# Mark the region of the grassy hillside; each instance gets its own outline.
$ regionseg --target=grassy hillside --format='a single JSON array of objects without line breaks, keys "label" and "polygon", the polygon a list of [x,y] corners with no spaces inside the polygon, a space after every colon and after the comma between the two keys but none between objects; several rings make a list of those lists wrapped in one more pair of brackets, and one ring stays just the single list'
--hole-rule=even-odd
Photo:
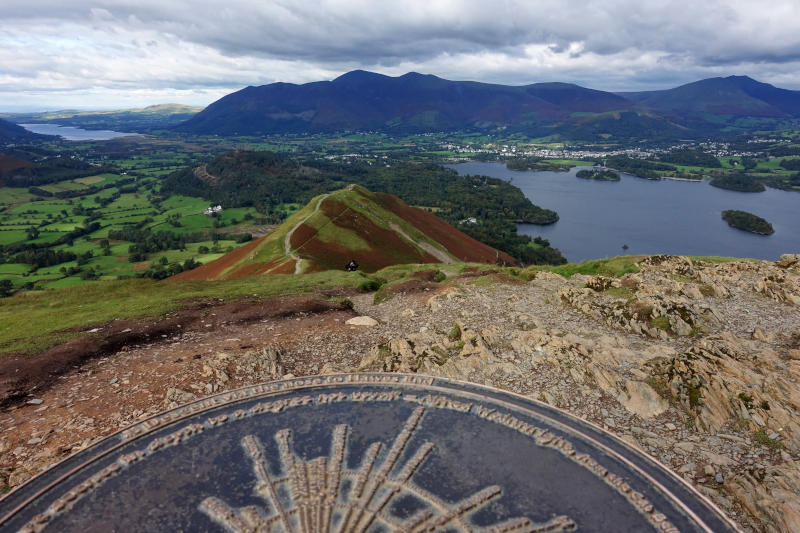
[{"label": "grassy hillside", "polygon": [[157,317],[182,308],[191,302],[212,301],[216,303],[244,298],[268,298],[281,295],[308,293],[329,287],[350,286],[363,282],[363,278],[355,274],[333,271],[304,276],[272,276],[220,282],[173,282],[142,279],[112,280],[57,289],[23,292],[4,300],[0,310],[0,353],[35,353],[53,345],[84,334],[85,326],[104,324],[116,319]]},{"label": "grassy hillside", "polygon": [[350,259],[356,259],[363,271],[372,272],[394,264],[467,261],[490,263],[501,261],[513,263],[513,258],[478,242],[425,211],[411,207],[395,197],[387,194],[373,193],[356,184],[343,189],[316,197],[270,234],[198,269],[180,275],[178,279],[232,279],[254,274],[308,272],[327,270],[341,270]]}]

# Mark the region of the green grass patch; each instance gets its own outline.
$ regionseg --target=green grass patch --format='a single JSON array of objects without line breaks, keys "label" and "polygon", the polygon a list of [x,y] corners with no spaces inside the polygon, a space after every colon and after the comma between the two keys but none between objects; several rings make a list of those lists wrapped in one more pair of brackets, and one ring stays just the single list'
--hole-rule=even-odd
[{"label": "green grass patch", "polygon": [[351,250],[370,250],[371,246],[354,231],[330,223],[322,227],[316,234],[316,238],[325,243],[334,243]]},{"label": "green grass patch", "polygon": [[16,242],[21,241],[26,239],[27,235],[26,230],[2,230],[0,233],[0,245],[10,244]]},{"label": "green grass patch", "polygon": [[770,438],[767,428],[762,427],[757,431],[752,434],[752,437],[755,442],[770,449],[775,450],[779,450],[783,448],[783,444],[778,440]]},{"label": "green grass patch", "polygon": [[17,263],[7,263],[3,264],[0,264],[0,276],[7,275],[21,275],[29,272],[31,267],[31,266],[27,264]]},{"label": "green grass patch", "polygon": [[593,162],[577,160],[570,159],[547,159],[546,161],[550,163],[556,164],[560,164],[566,166],[593,166]]},{"label": "green grass patch", "polygon": [[635,293],[631,290],[623,287],[608,287],[603,293],[614,297],[622,299],[629,300],[635,297]]},{"label": "green grass patch", "polygon": [[67,233],[65,232],[46,232],[42,231],[37,238],[28,242],[37,244],[46,243],[53,243],[61,237]]},{"label": "green grass patch", "polygon": [[3,187],[0,197],[0,206],[6,206],[21,203],[28,202],[35,196],[30,194],[26,188],[21,188]]},{"label": "green grass patch", "polygon": [[489,286],[497,283],[497,280],[487,275],[485,276],[481,276],[474,279],[470,284],[474,286],[481,287]]},{"label": "green grass patch", "polygon": [[53,214],[58,213],[63,209],[69,210],[72,207],[65,201],[44,201],[40,202],[31,202],[16,206],[13,208],[8,210],[6,214],[12,214],[17,216],[21,215],[40,214],[38,215],[51,213]]},{"label": "green grass patch", "polygon": [[647,256],[620,256],[618,257],[608,258],[596,260],[589,260],[579,263],[569,263],[564,265],[554,266],[534,266],[527,269],[530,272],[545,270],[553,272],[568,278],[576,274],[597,275],[601,275],[611,277],[618,277],[628,273],[634,273],[640,270],[637,263]]},{"label": "green grass patch", "polygon": [[[208,282],[170,281],[156,281],[148,279],[133,279],[85,283],[57,290],[29,291],[5,299],[0,307],[0,353],[35,353],[79,334],[63,330],[93,324],[102,324],[118,318],[157,317],[184,307],[186,301],[217,298],[232,299],[251,296],[264,298],[282,295],[307,293],[333,286],[353,286],[363,278],[338,271],[298,275],[272,275],[246,279]],[[66,279],[52,282],[57,285],[69,285],[74,280]]]},{"label": "green grass patch", "polygon": [[363,292],[373,292],[378,290],[386,283],[386,279],[377,277],[375,278],[369,278],[365,280],[358,284],[358,289]]},{"label": "green grass patch", "polygon": [[52,247],[53,250],[61,250],[70,251],[77,254],[83,254],[90,250],[96,255],[101,251],[100,246],[90,240],[87,240],[82,238],[74,241],[72,246],[64,244]]},{"label": "green grass patch", "polygon": [[167,227],[169,225],[163,225],[163,227],[159,227],[159,229],[169,230],[179,234],[182,233],[188,233],[213,229],[214,224],[214,220],[212,217],[202,214],[195,214],[181,217],[179,221],[181,225],[179,228]]},{"label": "green grass patch", "polygon": [[44,185],[38,187],[52,193],[64,191],[73,191],[77,190],[86,189],[88,185],[81,183],[77,183],[73,181],[63,181],[55,183]]},{"label": "green grass patch", "polygon": [[40,227],[39,230],[41,232],[69,232],[73,230],[82,224],[74,222],[59,222]]},{"label": "green grass patch", "polygon": [[694,261],[700,261],[709,262],[715,264],[719,264],[723,263],[741,261],[758,262],[758,259],[748,258],[722,257],[724,256],[689,256]]},{"label": "green grass patch", "polygon": [[658,317],[651,319],[649,323],[650,327],[656,328],[665,331],[670,332],[671,330],[669,321],[668,317],[662,317]]},{"label": "green grass patch", "polygon": [[448,338],[453,341],[454,341],[461,338],[461,334],[462,334],[460,327],[456,323],[451,329],[449,333],[448,334]]},{"label": "green grass patch", "polygon": [[63,289],[76,286],[85,282],[79,276],[70,276],[53,281],[42,283],[42,287],[45,289]]},{"label": "green grass patch", "polygon": [[94,176],[89,176],[81,178],[77,178],[72,181],[82,185],[93,185],[105,181],[104,176],[100,175],[96,175]]}]

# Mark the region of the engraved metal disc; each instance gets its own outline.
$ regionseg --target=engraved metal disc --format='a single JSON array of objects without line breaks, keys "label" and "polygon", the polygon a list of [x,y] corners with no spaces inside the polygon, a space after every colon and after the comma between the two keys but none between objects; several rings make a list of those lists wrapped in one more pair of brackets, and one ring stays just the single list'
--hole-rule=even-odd
[{"label": "engraved metal disc", "polygon": [[63,461],[0,500],[0,530],[33,532],[140,531],[320,532],[441,531],[553,532],[558,531],[735,531],[735,526],[690,486],[649,457],[593,425],[544,404],[495,389],[423,376],[390,374],[346,374],[278,381],[240,389],[189,404],[134,425]]}]

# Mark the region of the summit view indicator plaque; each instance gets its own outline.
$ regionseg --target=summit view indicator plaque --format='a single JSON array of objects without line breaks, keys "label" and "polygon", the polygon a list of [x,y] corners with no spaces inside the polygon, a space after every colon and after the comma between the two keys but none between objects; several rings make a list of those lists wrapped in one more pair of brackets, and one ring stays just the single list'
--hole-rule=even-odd
[{"label": "summit view indicator plaque", "polygon": [[388,374],[352,374],[302,378],[263,384],[228,392],[169,411],[133,426],[65,460],[0,500],[0,530],[32,532],[138,531],[279,532],[401,532],[734,531],[735,527],[710,503],[657,462],[596,427],[543,404],[502,391],[425,376]]}]

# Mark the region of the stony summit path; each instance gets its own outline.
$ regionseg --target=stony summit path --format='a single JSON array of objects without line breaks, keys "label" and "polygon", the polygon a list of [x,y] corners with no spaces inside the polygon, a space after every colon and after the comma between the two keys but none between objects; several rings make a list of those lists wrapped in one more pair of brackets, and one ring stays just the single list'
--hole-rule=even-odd
[{"label": "stony summit path", "polygon": [[[614,279],[576,275],[567,280],[551,273],[538,273],[527,284],[501,274],[453,276],[446,283],[418,282],[376,306],[372,294],[350,295],[354,309],[267,319],[244,325],[216,323],[212,311],[206,327],[167,336],[156,342],[131,346],[62,376],[55,385],[0,413],[0,488],[18,485],[47,466],[141,418],[188,401],[239,386],[283,377],[356,370],[416,372],[467,380],[509,390],[558,407],[601,426],[664,463],[706,495],[747,531],[800,531],[800,281],[798,256],[776,263],[697,264],[680,257],[656,257],[643,264],[641,272]],[[374,327],[349,326],[347,319],[364,314],[379,321]]]},{"label": "stony summit path", "polygon": [[330,194],[324,194],[318,201],[313,211],[301,220],[286,234],[284,242],[285,254],[295,261],[295,269],[294,274],[297,275],[301,273],[302,259],[296,254],[294,252],[291,246],[291,239],[296,229],[319,211],[321,204]]}]

